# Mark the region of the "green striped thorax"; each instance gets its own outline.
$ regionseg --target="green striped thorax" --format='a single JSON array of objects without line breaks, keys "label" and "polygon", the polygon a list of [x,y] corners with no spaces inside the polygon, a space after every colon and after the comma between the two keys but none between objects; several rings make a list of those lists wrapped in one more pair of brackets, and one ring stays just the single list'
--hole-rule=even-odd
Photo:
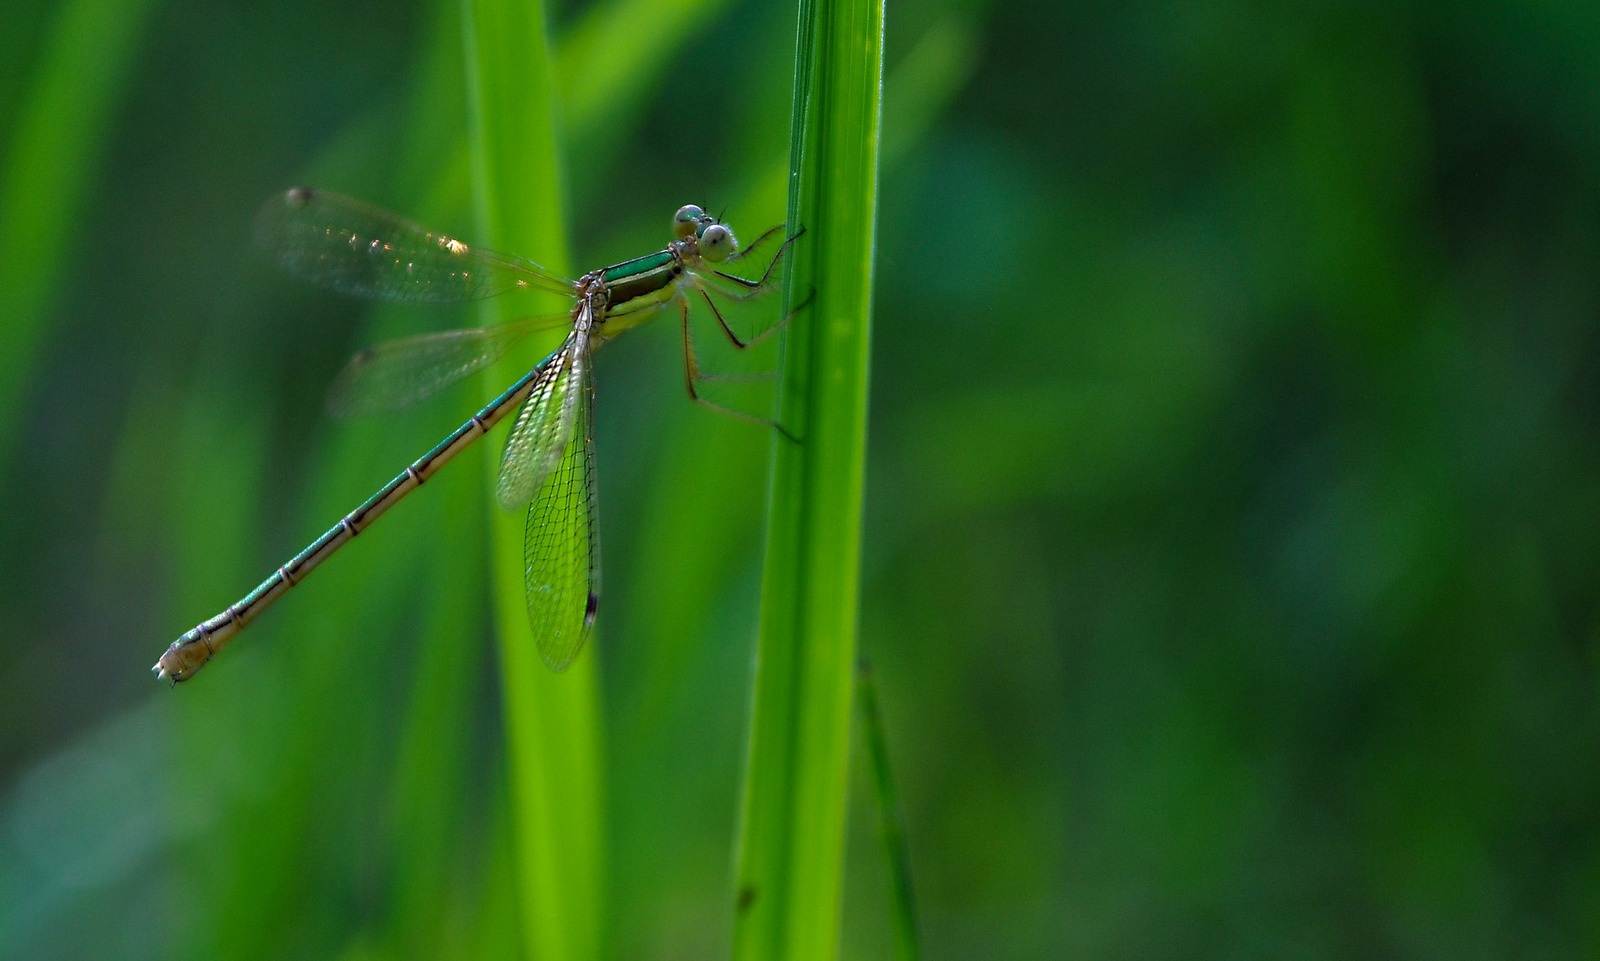
[{"label": "green striped thorax", "polygon": [[[738,250],[737,241],[730,228],[695,205],[685,205],[676,212],[673,219],[674,239],[665,249],[607,267],[586,276],[579,288],[603,288],[606,292],[605,312],[601,321],[609,328],[607,335],[614,335],[645,319],[648,310],[666,303],[676,294],[674,284],[686,269],[691,271],[702,262],[721,263]],[[640,314],[631,322],[619,320],[631,314]]]}]

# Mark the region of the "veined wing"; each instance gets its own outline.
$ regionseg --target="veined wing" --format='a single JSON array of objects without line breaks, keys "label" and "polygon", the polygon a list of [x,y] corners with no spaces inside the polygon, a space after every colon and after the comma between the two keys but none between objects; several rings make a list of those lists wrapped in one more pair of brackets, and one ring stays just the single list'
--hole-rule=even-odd
[{"label": "veined wing", "polygon": [[342,195],[305,187],[294,187],[267,202],[257,220],[257,239],[282,268],[308,281],[350,294],[413,302],[450,303],[475,300],[518,289],[537,289],[571,297],[574,284],[526,260],[468,246],[455,238],[430,231],[386,211]]},{"label": "veined wing", "polygon": [[529,319],[495,327],[447,331],[382,343],[357,353],[337,378],[329,394],[329,409],[337,416],[360,416],[402,409],[432,395],[496,361],[532,332],[568,326],[572,320],[567,314]]},{"label": "veined wing", "polygon": [[496,484],[496,500],[506,510],[515,510],[526,504],[561,462],[572,438],[581,398],[588,375],[588,343],[593,314],[591,305],[585,300],[573,320],[573,329],[567,340],[550,358],[519,413],[506,441]]},{"label": "veined wing", "polygon": [[543,479],[527,513],[524,550],[526,602],[530,623],[540,654],[552,671],[562,671],[573,661],[592,632],[597,613],[599,594],[599,543],[593,434],[593,387],[585,366],[579,368],[571,386],[577,399],[573,424],[557,465]]}]

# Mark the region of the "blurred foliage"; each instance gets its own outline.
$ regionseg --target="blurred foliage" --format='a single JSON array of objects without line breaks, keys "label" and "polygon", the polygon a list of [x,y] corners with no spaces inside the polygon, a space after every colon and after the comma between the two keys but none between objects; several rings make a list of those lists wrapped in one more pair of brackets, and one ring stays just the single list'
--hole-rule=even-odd
[{"label": "blurred foliage", "polygon": [[[1591,3],[1075,5],[907,0],[889,7],[861,646],[874,660],[928,957],[1577,957],[1600,951],[1600,718],[1595,691],[1600,491],[1600,11]],[[61,38],[79,4],[11,3],[0,9],[0,173],[49,140],[51,191],[1,183],[8,239],[41,289],[24,348],[7,354],[0,509],[0,958],[505,958],[516,944],[482,492],[491,447],[443,474],[264,618],[192,685],[159,690],[143,672],[169,639],[231,601],[459,422],[478,399],[469,389],[392,421],[332,422],[321,395],[348,353],[377,337],[470,322],[470,314],[377,311],[276,277],[249,248],[252,211],[273,190],[305,180],[366,197],[471,237],[455,4],[100,2],[110,13],[63,76]],[[727,953],[740,744],[750,687],[767,435],[684,401],[672,325],[653,324],[600,355],[598,423],[608,606],[592,650],[602,701],[607,948],[613,957],[698,958]],[[793,41],[792,11],[765,4],[714,4],[657,32],[650,12],[595,30],[615,4],[559,9],[553,28],[568,108],[565,198],[573,264],[609,263],[657,245],[679,203],[720,204],[746,237],[781,217]],[[867,772],[856,764],[842,955],[887,957],[894,937]],[[629,94],[598,117],[584,70]],[[44,102],[66,103],[58,132],[36,119]],[[650,60],[623,84],[612,56]],[[13,236],[42,223],[63,238]]]}]

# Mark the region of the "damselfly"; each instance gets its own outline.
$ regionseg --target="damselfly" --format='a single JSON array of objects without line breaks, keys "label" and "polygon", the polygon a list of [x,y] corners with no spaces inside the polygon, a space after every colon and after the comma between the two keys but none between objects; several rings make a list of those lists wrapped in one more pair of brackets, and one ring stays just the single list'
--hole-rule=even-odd
[{"label": "damselfly", "polygon": [[358,353],[335,384],[331,404],[337,413],[367,413],[404,407],[479,371],[534,331],[570,328],[560,347],[235,604],[174,640],[152,669],[159,679],[188,680],[237,633],[369,524],[520,405],[501,458],[494,496],[503,509],[526,508],[524,563],[527,610],[541,656],[554,671],[564,670],[583,646],[595,623],[599,590],[599,553],[594,468],[592,355],[602,344],[675,303],[682,318],[685,382],[691,399],[739,416],[761,420],[708,401],[696,387],[703,378],[689,333],[690,296],[702,299],[731,343],[740,350],[755,341],[736,336],[710,295],[745,301],[770,289],[774,267],[798,233],[785,238],[759,279],[742,278],[717,267],[743,258],[782,230],[775,226],[742,251],[729,227],[695,205],[683,206],[673,217],[674,238],[664,249],[566,280],[526,260],[473,247],[347,197],[297,186],[267,204],[259,220],[259,239],[281,267],[308,280],[345,293],[401,301],[458,304],[521,289],[543,291],[573,298],[569,314],[480,329],[450,331],[386,343]]}]

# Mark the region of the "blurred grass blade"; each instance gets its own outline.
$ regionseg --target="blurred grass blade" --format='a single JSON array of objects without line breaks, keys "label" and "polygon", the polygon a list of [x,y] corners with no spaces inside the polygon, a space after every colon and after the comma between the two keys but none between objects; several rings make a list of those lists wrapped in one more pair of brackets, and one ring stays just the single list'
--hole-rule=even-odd
[{"label": "blurred grass blade", "polygon": [[[492,887],[498,879],[486,877],[460,882],[462,850],[486,843],[485,832],[468,826],[481,814],[471,809],[473,747],[478,687],[490,653],[483,644],[489,623],[482,604],[487,565],[479,545],[487,542],[487,490],[466,468],[442,472],[429,493],[434,549],[422,551],[427,587],[417,617],[421,632],[398,741],[389,807],[391,822],[402,827],[393,846],[393,883],[385,942],[390,957],[425,957],[435,961],[500,954],[514,938],[513,883]],[[470,189],[464,163],[440,163],[440,158],[464,148],[465,89],[458,0],[441,0],[431,5],[420,66],[413,90],[407,144],[396,173],[400,196],[424,198],[406,208],[425,224],[459,223]],[[476,938],[504,926],[507,935],[492,952],[470,952],[462,933],[470,929]],[[505,790],[495,791],[494,816],[487,823],[505,833]],[[509,864],[509,853],[495,849],[495,863]]]},{"label": "blurred grass blade", "polygon": [[[600,955],[602,934],[601,766],[595,666],[599,645],[592,645],[565,675],[549,673],[536,652],[527,621],[522,572],[523,516],[494,511],[490,523],[491,558],[509,757],[511,835],[515,841],[514,872],[519,884],[519,917],[527,956],[585,961]],[[556,272],[567,272],[545,9],[535,0],[467,0],[463,7],[476,197],[481,235],[487,244],[533,257]],[[539,360],[548,343],[531,345],[491,368],[489,391],[496,392]],[[488,322],[504,321],[513,303],[488,306]],[[492,476],[498,453],[490,443],[483,454]]]},{"label": "blurred grass blade", "polygon": [[[661,78],[683,53],[689,38],[728,5],[731,0],[683,0],[665,5],[656,0],[608,0],[580,9],[560,39],[554,58],[554,72],[559,100],[570,123],[570,143],[582,145],[584,153],[612,154],[611,146],[626,137],[661,87]],[[649,29],[638,28],[648,22]]]},{"label": "blurred grass blade", "polygon": [[875,674],[869,662],[864,657],[860,663],[857,676],[857,702],[861,718],[863,742],[872,779],[880,823],[880,831],[890,883],[891,911],[896,957],[902,961],[917,961],[920,955],[914,893],[903,817],[895,788],[888,755],[887,738],[878,702]]},{"label": "blurred grass blade", "polygon": [[883,6],[880,0],[805,0],[800,9],[792,138],[790,223],[808,230],[789,265],[785,297],[791,307],[814,291],[814,300],[796,319],[785,348],[780,419],[803,443],[776,440],[754,696],[743,796],[734,935],[735,958],[816,960],[836,956],[838,942],[857,607],[880,116]]},{"label": "blurred grass blade", "polygon": [[917,146],[924,142],[928,133],[969,81],[977,62],[975,30],[967,14],[948,14],[927,24],[921,36],[896,64],[885,83],[886,108],[883,114],[888,118],[883,136],[881,164],[892,171]]},{"label": "blurred grass blade", "polygon": [[17,402],[35,365],[32,358],[44,339],[47,317],[70,245],[70,232],[80,227],[79,215],[94,179],[109,112],[122,85],[151,3],[147,0],[70,0],[60,8],[30,88],[21,103],[13,125],[3,132],[4,153],[0,158],[0,299],[0,358],[0,452],[9,448],[22,406]]}]

